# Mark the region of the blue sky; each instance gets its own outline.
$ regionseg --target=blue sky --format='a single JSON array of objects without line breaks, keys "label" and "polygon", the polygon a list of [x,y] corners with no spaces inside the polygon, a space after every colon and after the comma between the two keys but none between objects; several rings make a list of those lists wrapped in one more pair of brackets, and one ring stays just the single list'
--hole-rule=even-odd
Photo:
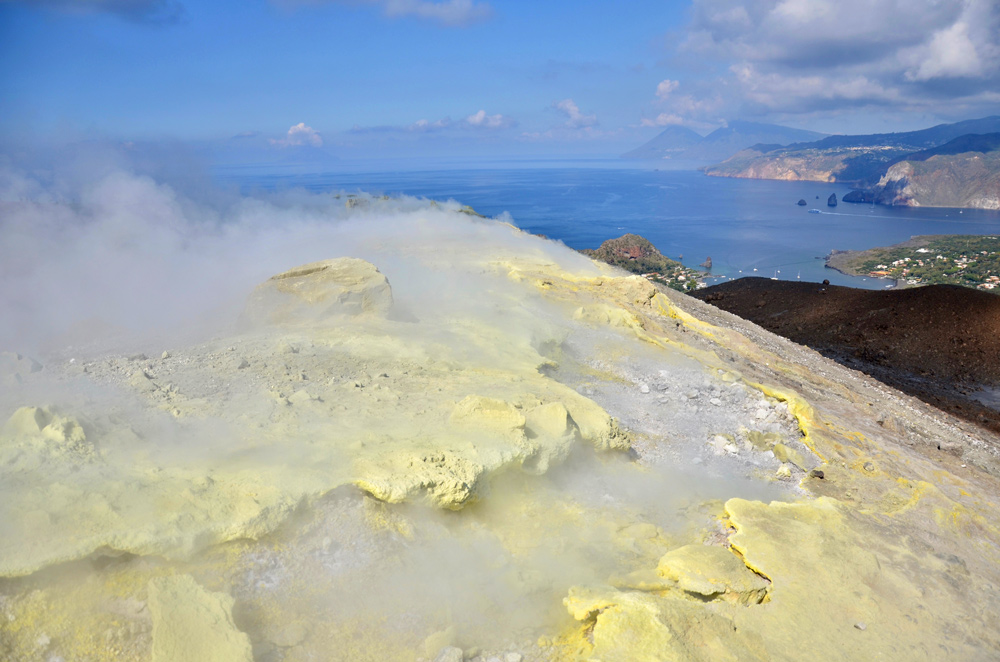
[{"label": "blue sky", "polygon": [[0,0],[0,133],[5,139],[152,141],[175,140],[207,147],[221,160],[239,161],[313,150],[331,156],[616,154],[640,143],[671,124],[683,124],[703,133],[738,118],[840,133],[910,129],[1000,112],[1000,10],[994,0],[722,0],[610,2],[485,0]]}]

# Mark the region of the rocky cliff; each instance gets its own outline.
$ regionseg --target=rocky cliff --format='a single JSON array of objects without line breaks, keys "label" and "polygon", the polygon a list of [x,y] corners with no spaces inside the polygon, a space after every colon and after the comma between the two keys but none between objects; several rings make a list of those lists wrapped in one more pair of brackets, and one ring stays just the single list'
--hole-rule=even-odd
[{"label": "rocky cliff", "polygon": [[[723,162],[703,169],[708,175],[728,177],[853,183],[863,188],[890,185],[890,190],[882,199],[890,202],[898,196],[899,200],[918,200],[905,192],[908,183],[897,184],[905,169],[898,169],[884,182],[880,182],[895,164],[907,161],[922,161],[935,156],[959,156],[953,149],[961,147],[983,151],[983,134],[1000,131],[1000,116],[947,125],[942,125],[921,131],[863,136],[832,136],[814,142],[795,144],[784,147],[777,145],[756,145],[740,152]],[[967,170],[965,174],[956,173],[952,181],[943,173],[928,177],[924,188],[917,187],[927,200],[932,186],[941,186],[941,192],[932,194],[943,200],[963,201],[962,205],[930,203],[934,206],[977,206],[993,197],[989,189],[991,175],[1000,172],[992,160],[987,159],[976,168],[968,164],[956,164],[942,169]],[[930,168],[923,168],[920,172],[929,172]]]},{"label": "rocky cliff", "polygon": [[877,203],[891,205],[1000,209],[1000,133],[965,136],[950,142],[938,149],[919,152],[891,166],[874,188],[873,194]]}]

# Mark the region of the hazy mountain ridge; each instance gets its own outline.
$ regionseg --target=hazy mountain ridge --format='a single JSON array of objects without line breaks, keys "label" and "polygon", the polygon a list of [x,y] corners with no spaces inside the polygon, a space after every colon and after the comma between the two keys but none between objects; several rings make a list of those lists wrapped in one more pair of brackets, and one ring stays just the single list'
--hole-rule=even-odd
[{"label": "hazy mountain ridge", "polygon": [[[992,153],[997,147],[995,139],[984,137],[1000,132],[1000,115],[937,126],[919,131],[858,136],[832,136],[810,143],[799,143],[786,146],[755,145],[736,154],[722,163],[703,169],[710,176],[800,181],[849,182],[865,188],[876,187],[876,201],[886,204],[993,208],[993,199],[997,197],[993,176],[1000,175],[1000,165],[989,158],[948,159],[947,167],[943,157],[975,152]],[[901,164],[932,161],[936,166],[918,166]],[[871,196],[858,196],[865,201],[871,201]],[[922,182],[915,185],[913,177]]]},{"label": "hazy mountain ridge", "polygon": [[687,150],[706,138],[692,130],[681,126],[670,126],[655,137],[641,146],[622,155],[622,158],[637,159],[655,159],[679,157]]},{"label": "hazy mountain ridge", "polygon": [[792,143],[818,139],[825,134],[776,125],[741,121],[733,121],[703,137],[686,127],[670,126],[651,140],[637,148],[621,156],[627,159],[669,159],[699,161],[715,161],[727,158],[743,149],[759,144],[768,144],[776,148]]}]

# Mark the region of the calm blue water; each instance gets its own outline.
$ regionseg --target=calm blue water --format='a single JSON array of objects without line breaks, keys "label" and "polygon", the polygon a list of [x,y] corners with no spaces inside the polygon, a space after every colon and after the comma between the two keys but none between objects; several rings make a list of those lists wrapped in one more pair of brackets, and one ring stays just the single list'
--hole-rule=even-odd
[{"label": "calm blue water", "polygon": [[[822,258],[834,249],[861,249],[894,244],[920,234],[1000,234],[1000,211],[876,207],[843,203],[830,210],[825,202],[832,192],[840,199],[850,188],[846,185],[715,178],[693,171],[659,171],[631,167],[621,162],[591,162],[583,165],[498,164],[491,167],[450,167],[437,170],[400,170],[365,173],[335,172],[320,174],[276,175],[263,173],[227,174],[219,177],[247,189],[302,188],[317,191],[365,191],[376,194],[404,194],[440,200],[453,199],[491,217],[507,211],[520,228],[563,241],[572,248],[596,248],[602,241],[630,232],[645,236],[665,254],[695,268],[710,255],[713,275],[732,278],[749,275],[830,282],[858,287],[883,288],[887,282],[845,276],[825,267]],[[801,197],[808,201],[806,208],[795,205]],[[808,214],[810,208],[822,209],[822,214]]]}]

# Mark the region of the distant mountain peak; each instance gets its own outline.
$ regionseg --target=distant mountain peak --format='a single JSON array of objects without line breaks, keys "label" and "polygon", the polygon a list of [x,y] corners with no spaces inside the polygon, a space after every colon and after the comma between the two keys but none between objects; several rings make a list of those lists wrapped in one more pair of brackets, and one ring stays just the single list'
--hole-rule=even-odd
[{"label": "distant mountain peak", "polygon": [[735,120],[703,137],[686,127],[670,126],[647,143],[621,156],[630,159],[666,159],[700,161],[715,161],[727,158],[743,149],[759,143],[786,145],[797,142],[812,141],[822,138],[824,134],[776,125],[740,120]]},{"label": "distant mountain peak", "polygon": [[697,144],[702,140],[703,136],[689,128],[679,125],[672,125],[667,127],[655,137],[634,150],[622,155],[622,158],[635,159],[658,159],[669,158],[673,155],[679,154]]}]

